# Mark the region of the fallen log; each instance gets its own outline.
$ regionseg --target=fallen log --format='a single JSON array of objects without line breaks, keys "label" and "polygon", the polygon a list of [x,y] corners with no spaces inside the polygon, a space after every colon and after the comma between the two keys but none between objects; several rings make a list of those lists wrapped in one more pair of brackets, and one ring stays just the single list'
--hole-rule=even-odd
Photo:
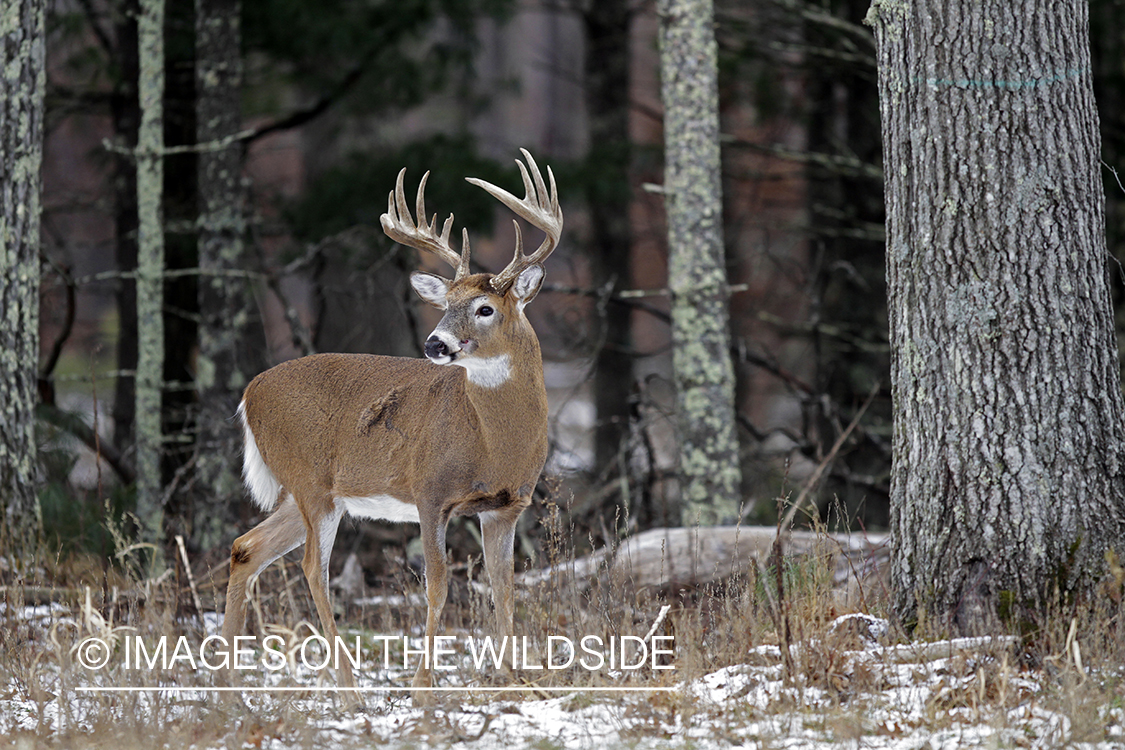
[{"label": "fallen log", "polygon": [[[615,549],[602,548],[584,557],[546,568],[529,571],[517,577],[517,585],[532,588],[547,583],[557,584],[563,581],[581,591],[587,589],[596,578],[608,575],[612,581],[625,583],[637,589],[699,588],[768,568],[778,533],[775,527],[725,526],[718,527],[657,528],[623,540]],[[867,579],[881,568],[888,555],[885,534],[834,534],[791,530],[781,536],[781,554],[787,558],[819,558],[829,567],[837,586]]]}]

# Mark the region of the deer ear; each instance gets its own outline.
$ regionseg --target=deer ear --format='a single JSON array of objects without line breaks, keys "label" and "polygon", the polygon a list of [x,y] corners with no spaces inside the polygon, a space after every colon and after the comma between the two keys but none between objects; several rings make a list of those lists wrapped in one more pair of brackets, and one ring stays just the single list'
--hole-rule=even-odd
[{"label": "deer ear", "polygon": [[423,300],[439,309],[445,310],[447,306],[447,295],[450,282],[443,278],[432,274],[421,272],[413,272],[410,277],[411,286]]},{"label": "deer ear", "polygon": [[527,268],[518,275],[513,285],[512,291],[521,310],[525,306],[533,300],[540,290],[545,276],[544,268],[537,263]]}]

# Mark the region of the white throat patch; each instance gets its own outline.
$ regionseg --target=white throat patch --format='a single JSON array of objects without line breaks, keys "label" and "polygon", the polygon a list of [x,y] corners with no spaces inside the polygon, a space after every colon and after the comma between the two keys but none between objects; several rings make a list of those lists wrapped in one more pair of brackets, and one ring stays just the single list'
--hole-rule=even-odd
[{"label": "white throat patch", "polygon": [[463,367],[467,372],[468,380],[475,385],[486,388],[496,388],[508,381],[511,375],[510,357],[509,353],[495,356],[481,358],[471,357],[456,360],[452,363]]}]

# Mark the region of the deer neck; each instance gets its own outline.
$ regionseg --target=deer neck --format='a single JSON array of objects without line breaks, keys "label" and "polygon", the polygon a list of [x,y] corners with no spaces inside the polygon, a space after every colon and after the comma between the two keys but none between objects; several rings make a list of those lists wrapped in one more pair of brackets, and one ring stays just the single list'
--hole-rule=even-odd
[{"label": "deer neck", "polygon": [[546,429],[547,403],[541,355],[537,339],[532,337],[511,353],[492,357],[484,365],[466,373],[465,390],[467,398],[478,418],[483,437],[490,450],[505,451],[534,442],[538,432]]}]

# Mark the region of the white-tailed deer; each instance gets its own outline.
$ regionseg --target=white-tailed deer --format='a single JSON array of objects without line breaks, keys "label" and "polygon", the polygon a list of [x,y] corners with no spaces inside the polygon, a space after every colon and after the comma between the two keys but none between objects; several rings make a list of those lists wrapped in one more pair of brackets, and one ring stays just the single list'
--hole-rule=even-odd
[{"label": "white-tailed deer", "polygon": [[[401,244],[434,253],[457,269],[452,281],[427,273],[413,272],[411,285],[424,300],[445,313],[425,344],[425,360],[357,354],[319,354],[285,362],[257,376],[246,389],[238,411],[244,434],[244,478],[254,501],[263,511],[278,506],[269,517],[233,543],[223,633],[228,645],[244,629],[247,583],[275,559],[305,543],[303,567],[325,635],[334,644],[337,632],[327,586],[329,560],[337,528],[344,515],[421,524],[428,606],[425,635],[431,650],[448,590],[445,533],[450,517],[476,514],[480,518],[485,566],[492,589],[498,637],[513,635],[513,545],[516,520],[529,504],[547,454],[547,403],[539,342],[522,310],[538,293],[545,274],[541,263],[558,244],[563,222],[553,175],[548,167],[549,189],[530,154],[521,148],[531,172],[517,160],[527,194],[523,200],[487,182],[469,179],[547,235],[536,252],[525,256],[517,223],[515,257],[500,274],[469,274],[469,241],[464,231],[460,255],[449,244],[452,215],[437,235],[435,218],[427,223],[423,196],[428,172],[417,189],[416,221],[410,217],[400,172],[381,223],[386,234]],[[412,681],[415,687],[430,687],[431,674],[424,661]],[[345,658],[338,677],[345,688],[356,684]]]}]

